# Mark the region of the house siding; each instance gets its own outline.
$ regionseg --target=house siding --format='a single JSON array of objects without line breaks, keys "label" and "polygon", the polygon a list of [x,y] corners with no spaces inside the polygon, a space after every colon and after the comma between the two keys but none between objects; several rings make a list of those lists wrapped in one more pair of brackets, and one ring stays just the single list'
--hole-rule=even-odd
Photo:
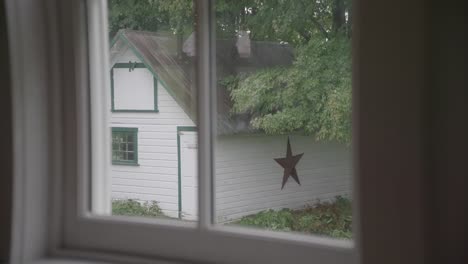
[{"label": "house siding", "polygon": [[[283,168],[275,162],[274,158],[285,157],[287,137],[256,134],[217,136],[215,158],[215,201],[217,222],[222,223],[231,221],[263,210],[284,208],[299,209],[319,201],[328,201],[339,195],[350,197],[352,190],[351,179],[352,169],[350,148],[342,144],[316,142],[312,136],[304,136],[294,135],[290,137],[293,154],[305,153],[296,167],[301,183],[300,187],[291,177],[281,191]],[[196,126],[193,122],[163,86],[159,82],[158,97],[159,113],[111,113],[109,127],[138,127],[139,166],[131,166],[115,165],[111,166],[112,192],[112,199],[135,199],[141,201],[157,201],[164,213],[171,217],[178,217],[179,202],[178,183],[177,126]],[[112,64],[118,62],[142,62],[128,50],[113,57]]]},{"label": "house siding", "polygon": [[[178,171],[177,148],[177,126],[195,126],[191,120],[162,85],[158,82],[158,113],[139,113],[115,112],[110,114],[109,128],[114,127],[138,127],[138,166],[112,165],[110,170],[112,186],[111,190],[113,199],[133,199],[141,201],[157,201],[164,213],[171,217],[178,217]],[[119,56],[112,59],[112,64],[119,62],[142,62],[128,50]]]},{"label": "house siding", "polygon": [[282,191],[281,187],[283,172],[283,168],[275,162],[273,158],[285,157],[287,136],[245,135],[235,135],[233,136],[220,136],[216,143],[215,166],[215,183],[216,217],[218,222],[226,222],[267,209],[279,209],[283,208],[300,209],[308,205],[312,205],[318,201],[328,201],[339,195],[347,197],[351,196],[351,153],[349,148],[344,145],[336,143],[319,143],[309,136],[290,136],[293,155],[304,153],[303,157],[296,166],[301,184],[301,187],[290,177]]}]

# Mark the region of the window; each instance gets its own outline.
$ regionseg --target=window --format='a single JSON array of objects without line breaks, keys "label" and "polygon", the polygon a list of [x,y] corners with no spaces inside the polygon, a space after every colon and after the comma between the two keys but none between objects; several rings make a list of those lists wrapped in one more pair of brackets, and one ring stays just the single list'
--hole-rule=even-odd
[{"label": "window", "polygon": [[[112,31],[118,38],[109,48],[105,40],[110,32],[102,34],[101,21],[106,18],[99,15],[105,6],[98,1],[88,1],[89,26],[89,58],[91,87],[84,87],[81,91],[90,93],[91,109],[87,109],[86,96],[79,97],[81,113],[91,112],[79,120],[78,127],[82,127],[79,166],[89,166],[91,173],[84,172],[76,177],[84,181],[78,183],[78,209],[67,208],[75,221],[65,223],[66,241],[74,246],[119,250],[204,262],[260,263],[288,262],[299,251],[308,253],[304,262],[336,263],[337,258],[344,262],[353,261],[354,244],[352,240],[330,238],[331,233],[320,233],[308,228],[318,219],[301,215],[297,220],[295,211],[318,199],[333,201],[335,195],[350,194],[350,159],[345,145],[335,146],[322,143],[311,143],[312,137],[294,135],[303,131],[288,130],[290,147],[284,133],[268,134],[268,128],[255,128],[254,119],[259,114],[246,109],[234,114],[233,88],[226,85],[229,80],[238,79],[267,70],[292,66],[294,33],[289,36],[291,44],[284,43],[284,36],[267,33],[260,35],[258,40],[249,38],[248,32],[237,32],[238,28],[249,27],[242,19],[253,14],[246,8],[239,16],[237,2],[230,2],[229,8],[215,10],[215,1],[179,1],[181,11],[163,5],[172,1],[138,1],[147,7],[136,9],[157,12],[166,9],[179,15],[156,17],[154,33],[144,28],[116,28]],[[111,142],[108,127],[138,127],[138,166],[106,166],[106,142]],[[156,90],[159,114],[141,113],[137,111],[102,113],[102,107],[111,95],[100,87],[107,87],[101,72],[108,72],[99,60],[98,55],[107,54],[113,68],[114,109],[130,110],[154,97],[145,93],[148,81],[155,77],[162,85]],[[129,162],[130,143],[136,146],[126,133],[119,132],[118,136],[113,132],[112,138],[113,160]],[[142,214],[114,214],[114,200],[132,200],[131,206],[151,204],[147,209],[160,217],[142,218]],[[274,160],[298,155],[305,151],[303,160],[297,167],[298,181],[293,168],[282,168]],[[121,25],[122,11],[132,7],[132,1],[112,1],[109,6],[110,10],[119,4],[111,25]],[[249,218],[268,211],[278,212],[279,219],[266,217],[267,225],[245,225]],[[273,23],[267,7],[262,22],[256,24],[256,32],[262,32],[262,24]],[[338,229],[336,237],[343,238],[349,237],[350,220],[345,219],[343,237]],[[290,225],[297,221],[307,227],[307,231],[297,230]],[[348,64],[342,67],[342,79],[350,75]],[[283,108],[289,102],[270,102]],[[323,178],[328,176],[336,181],[323,183]],[[256,99],[254,91],[243,98]],[[87,163],[86,153],[91,153],[91,164]],[[322,36],[318,44],[324,44],[328,40]],[[300,94],[292,100],[300,100],[306,96]],[[329,19],[330,13],[325,10],[323,14]],[[217,254],[211,254],[213,248],[217,249]],[[309,213],[305,209],[297,214]],[[231,15],[239,18],[228,20]],[[324,69],[332,65],[320,65]],[[299,50],[307,47],[294,46]],[[255,3],[259,9],[264,5]],[[349,52],[346,45],[342,50]],[[322,153],[329,154],[324,159]],[[347,96],[343,101],[350,102]]]},{"label": "window", "polygon": [[[196,1],[197,27],[197,85],[200,89],[197,122],[199,158],[199,223],[177,221],[166,219],[135,219],[105,216],[106,205],[101,206],[94,201],[110,201],[110,183],[105,167],[111,163],[111,126],[106,121],[109,108],[107,95],[109,84],[108,51],[106,1],[72,1],[70,5],[58,5],[53,8],[41,8],[42,2],[21,1],[21,6],[8,1],[13,60],[15,112],[15,168],[15,214],[14,243],[16,248],[14,256],[21,263],[31,262],[32,255],[51,256],[42,251],[50,252],[55,256],[137,263],[136,257],[147,257],[152,264],[158,259],[219,263],[355,263],[354,243],[318,237],[214,225],[212,162],[216,135],[212,126],[214,118],[212,89],[217,83],[212,74],[216,58],[213,47],[216,20],[212,15],[213,1]],[[423,27],[410,23],[415,14],[421,14],[420,6],[406,6],[397,10],[385,0],[376,4],[362,3],[360,16],[366,17],[367,21],[358,20],[362,36],[356,49],[369,54],[359,59],[357,79],[362,82],[358,104],[354,113],[359,139],[357,148],[353,152],[358,153],[357,180],[362,217],[366,224],[359,227],[364,243],[356,244],[365,257],[373,256],[368,263],[378,263],[380,257],[411,259],[415,243],[420,241],[421,208],[421,190],[407,186],[423,186],[420,164],[420,106],[414,86],[421,86],[423,82],[411,73],[417,72],[413,63],[400,63],[418,61],[419,45],[410,46],[405,56],[397,58],[391,53],[419,35],[413,32],[424,32]],[[386,25],[399,34],[387,39],[383,34],[375,36],[371,27],[390,20]],[[394,25],[390,15],[401,12],[402,20]],[[398,30],[402,23],[416,28],[406,31]],[[138,118],[144,127],[152,127],[144,122],[153,117]],[[291,142],[293,155],[298,155],[294,138]],[[129,113],[120,113],[120,120],[128,119]],[[170,137],[177,142],[177,130],[174,130]],[[408,214],[410,221],[402,222],[403,214]],[[290,177],[285,186],[295,183]],[[176,1],[181,5],[192,2]],[[23,72],[33,73],[24,78]],[[383,30],[390,35],[393,30]],[[168,156],[178,156],[176,151]],[[409,79],[415,82],[403,82]]]},{"label": "window", "polygon": [[[120,62],[116,62],[111,69],[110,73],[111,79],[111,112],[158,112],[158,83],[157,79],[147,68],[144,63],[134,61],[130,61],[126,63]],[[119,36],[117,36],[115,41],[118,41]],[[136,57],[132,57],[129,59],[137,59]]]},{"label": "window", "polygon": [[138,165],[138,128],[132,128],[112,127],[112,163],[118,165]]}]

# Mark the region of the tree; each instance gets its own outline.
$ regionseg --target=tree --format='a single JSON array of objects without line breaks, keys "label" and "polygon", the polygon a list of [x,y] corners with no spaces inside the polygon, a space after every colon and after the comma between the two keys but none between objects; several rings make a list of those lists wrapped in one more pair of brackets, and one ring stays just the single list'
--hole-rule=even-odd
[{"label": "tree", "polygon": [[351,76],[349,42],[347,38],[341,37],[336,37],[328,41],[322,40],[312,40],[298,49],[295,62],[291,67],[285,68],[264,69],[250,75],[229,78],[223,82],[230,90],[234,104],[233,111],[237,113],[243,113],[247,112],[253,115],[252,126],[271,134],[284,134],[299,131],[314,135],[320,140],[335,140],[343,142],[350,142],[351,120],[350,116],[351,104]]},{"label": "tree", "polygon": [[296,57],[292,67],[264,69],[249,75],[237,76],[228,78],[222,82],[230,91],[234,106],[232,110],[236,113],[250,113],[253,117],[251,125],[270,134],[285,134],[298,131],[313,135],[319,140],[333,140],[350,143],[351,135],[351,67],[350,42],[351,31],[350,20],[350,2],[342,0],[316,1],[277,1],[267,1],[259,7],[254,8],[255,13],[246,21],[254,39],[284,41],[290,43],[296,48]]},{"label": "tree", "polygon": [[109,36],[112,38],[116,34],[119,29],[129,29],[153,31],[168,30],[169,28],[168,16],[167,12],[160,12],[160,1],[154,0],[109,0],[108,4],[109,8]]},{"label": "tree", "polygon": [[[351,60],[350,55],[351,17],[351,0],[345,0],[217,0],[216,5],[216,22],[218,38],[234,38],[239,30],[249,31],[251,40],[285,42],[293,46],[297,52],[292,67],[263,69],[249,75],[232,76],[220,81],[229,89],[234,104],[233,112],[238,113],[249,112],[253,117],[251,125],[268,133],[283,134],[300,131],[313,135],[320,140],[336,140],[346,142],[350,142],[351,118]],[[122,28],[129,28],[154,31],[168,30],[179,36],[186,35],[193,30],[193,11],[192,0],[110,0],[110,30],[111,34]]]}]

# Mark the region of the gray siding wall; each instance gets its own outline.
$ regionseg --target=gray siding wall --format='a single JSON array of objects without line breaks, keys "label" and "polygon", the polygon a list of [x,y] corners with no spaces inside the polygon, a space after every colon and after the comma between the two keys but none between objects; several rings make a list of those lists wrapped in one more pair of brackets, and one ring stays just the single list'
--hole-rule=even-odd
[{"label": "gray siding wall", "polygon": [[282,191],[281,186],[284,169],[272,159],[286,156],[287,136],[243,135],[236,136],[220,136],[217,142],[215,159],[216,177],[216,210],[218,222],[224,222],[236,219],[262,210],[288,208],[298,209],[318,202],[331,200],[338,195],[349,197],[351,193],[351,151],[346,145],[335,143],[318,143],[314,141],[313,137],[295,136],[290,137],[293,154],[305,153],[296,168],[301,182],[300,187],[291,176]]}]

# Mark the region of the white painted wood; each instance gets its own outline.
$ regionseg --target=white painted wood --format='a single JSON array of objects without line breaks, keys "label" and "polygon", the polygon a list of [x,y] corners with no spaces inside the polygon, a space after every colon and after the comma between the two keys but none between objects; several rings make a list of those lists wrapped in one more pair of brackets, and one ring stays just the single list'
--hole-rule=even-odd
[{"label": "white painted wood", "polygon": [[[177,145],[177,126],[194,126],[193,122],[176,102],[163,85],[158,82],[158,113],[142,113],[112,112],[108,128],[115,127],[133,127],[138,128],[138,166],[111,165],[112,183],[112,199],[132,199],[142,202],[157,201],[163,212],[167,216],[177,218],[179,214],[178,207],[178,168]],[[134,109],[147,109],[154,104],[153,83],[153,75],[148,69],[144,68],[130,72],[126,69],[114,69],[114,76],[119,76],[114,81],[114,92],[118,89],[126,87],[116,88],[117,81],[127,87],[131,87],[131,94],[124,94],[125,100],[115,100],[116,106]],[[112,63],[123,62],[141,62],[131,49],[125,49],[124,53],[113,54]],[[139,86],[147,86],[140,90]],[[138,71],[138,75],[131,75]],[[143,91],[144,96],[138,94]],[[108,105],[110,112],[110,101]],[[138,80],[141,76],[143,80]],[[118,96],[116,92],[115,98]]]},{"label": "white painted wood", "polygon": [[[215,190],[216,222],[223,223],[238,219],[243,216],[256,213],[263,210],[288,208],[298,209],[313,205],[319,201],[331,201],[337,196],[351,197],[351,156],[349,147],[338,143],[318,143],[310,136],[291,136],[291,143],[294,154],[305,153],[297,167],[301,183],[300,187],[291,177],[282,191],[281,188],[282,175],[283,169],[272,159],[285,156],[287,136],[247,135],[233,135],[231,136],[219,136],[215,153]],[[177,148],[174,132],[168,132],[171,125],[161,127],[154,123],[151,127],[155,126],[163,131],[154,130],[140,133],[139,147],[140,167],[123,166],[113,166],[113,198],[130,198],[142,200],[155,200],[161,203],[164,212],[172,216],[176,215],[176,196]],[[197,215],[195,203],[196,184],[192,185],[195,178],[193,174],[195,164],[193,162],[197,160],[195,151],[190,149],[188,145],[196,143],[196,132],[181,132],[182,210],[184,216],[191,220]],[[131,126],[143,120],[145,124],[153,120],[157,123],[157,115],[154,119],[146,118],[138,118],[127,125]],[[163,110],[158,115],[166,114]],[[132,114],[137,117],[143,114]]]},{"label": "white painted wood", "polygon": [[181,159],[180,163],[181,167],[181,208],[182,218],[188,220],[196,220],[198,215],[198,165],[197,167],[198,159],[197,132],[180,131],[179,133],[180,137],[180,143]]},{"label": "white painted wood", "polygon": [[293,154],[305,153],[298,164],[297,169],[301,185],[298,185],[291,177],[281,191],[283,168],[272,159],[286,156],[287,136],[247,135],[236,135],[232,136],[219,136],[215,153],[215,192],[216,220],[220,223],[234,220],[246,215],[269,209],[279,209],[284,208],[299,209],[314,204],[319,201],[328,201],[339,195],[347,197],[351,197],[351,156],[349,147],[335,143],[319,143],[313,140],[313,137],[295,135],[290,137]]},{"label": "white painted wood", "polygon": [[114,106],[115,110],[155,110],[154,99],[154,83],[153,76],[149,70],[145,68],[136,68],[130,71],[129,69],[123,68],[113,68],[114,88]]},{"label": "white painted wood", "polygon": [[131,48],[126,45],[125,44],[121,50],[117,50],[111,49],[110,54],[110,67],[116,63],[122,63],[137,62],[141,63],[142,62],[134,53]]},{"label": "white painted wood", "polygon": [[[106,123],[109,119],[109,113],[106,108],[106,104],[111,96],[107,90],[101,88],[110,86],[110,78],[103,78],[108,72],[109,52],[101,52],[102,49],[109,47],[108,39],[106,35],[108,26],[107,11],[94,8],[94,5],[101,5],[106,8],[108,3],[92,3],[86,5],[86,10],[88,15],[89,23],[87,23],[88,41],[88,45],[96,48],[89,50],[88,58],[89,89],[85,90],[81,90],[80,96],[89,96],[89,109],[85,101],[78,100],[83,113],[90,113],[90,122],[86,124],[79,124],[80,129],[88,129],[92,135],[90,142],[91,160],[91,180],[89,177],[78,179],[85,185],[91,184],[91,195],[84,189],[80,192],[84,197],[78,198],[78,203],[81,209],[88,210],[88,204],[91,204],[91,209],[93,213],[100,214],[110,214],[112,209],[111,207],[110,164],[111,153],[108,151],[111,147],[111,140],[106,140],[110,135],[110,130],[107,129]],[[104,27],[93,27],[94,24],[99,24]],[[83,149],[88,150],[87,146],[82,145]],[[86,136],[89,131],[83,131]]]}]

